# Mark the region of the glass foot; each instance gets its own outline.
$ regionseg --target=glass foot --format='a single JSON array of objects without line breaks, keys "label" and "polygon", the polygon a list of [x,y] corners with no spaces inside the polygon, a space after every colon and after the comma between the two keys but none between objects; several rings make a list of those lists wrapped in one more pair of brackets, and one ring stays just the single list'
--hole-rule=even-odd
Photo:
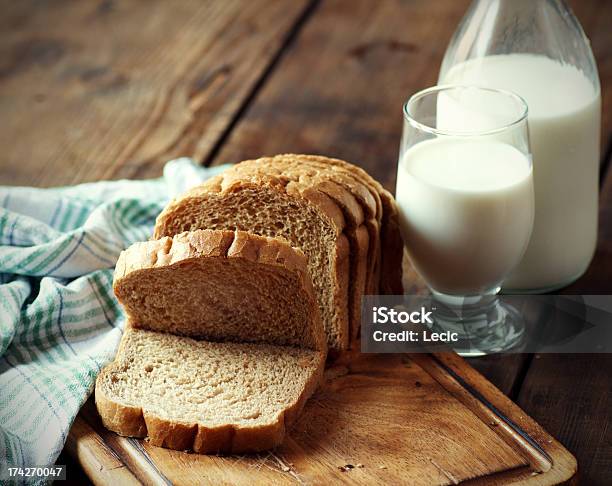
[{"label": "glass foot", "polygon": [[519,312],[511,306],[500,302],[496,295],[498,288],[494,291],[487,295],[462,297],[446,295],[434,292],[432,305],[434,321],[431,329],[436,332],[449,331],[457,334],[457,339],[451,345],[455,352],[464,357],[472,357],[481,356],[508,351],[520,347],[525,333],[525,322]]}]

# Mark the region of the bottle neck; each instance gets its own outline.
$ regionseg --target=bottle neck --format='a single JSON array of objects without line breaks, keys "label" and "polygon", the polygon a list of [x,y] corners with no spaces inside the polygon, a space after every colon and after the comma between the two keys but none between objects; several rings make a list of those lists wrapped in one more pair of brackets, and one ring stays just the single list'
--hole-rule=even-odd
[{"label": "bottle neck", "polygon": [[519,53],[543,56],[561,63],[574,66],[588,77],[598,91],[599,83],[596,64],[588,40],[578,20],[572,12],[565,0],[474,0],[455,33],[445,55],[440,74],[441,80],[450,68],[466,60],[482,58],[489,56]]}]

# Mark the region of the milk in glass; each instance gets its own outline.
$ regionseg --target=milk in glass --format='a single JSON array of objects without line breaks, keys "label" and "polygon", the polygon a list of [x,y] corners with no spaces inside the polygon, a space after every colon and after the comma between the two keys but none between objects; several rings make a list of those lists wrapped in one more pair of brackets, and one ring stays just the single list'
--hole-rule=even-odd
[{"label": "milk in glass", "polygon": [[531,164],[527,156],[511,145],[498,140],[479,140],[468,137],[447,137],[420,142],[409,148],[403,155],[398,165],[396,199],[400,209],[400,221],[402,232],[412,263],[433,289],[441,293],[457,295],[474,295],[494,289],[520,260],[528,242],[533,222],[533,185]]}]

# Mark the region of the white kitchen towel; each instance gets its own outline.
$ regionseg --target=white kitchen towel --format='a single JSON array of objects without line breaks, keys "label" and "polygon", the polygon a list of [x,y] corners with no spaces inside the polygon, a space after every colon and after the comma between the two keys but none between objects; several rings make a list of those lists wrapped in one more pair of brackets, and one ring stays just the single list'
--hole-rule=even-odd
[{"label": "white kitchen towel", "polygon": [[170,198],[222,171],[226,167],[202,168],[187,158],[167,162],[161,179],[133,181],[107,181],[60,188],[45,189],[0,186],[0,477],[10,467],[48,466],[54,464],[65,443],[69,429],[80,408],[92,392],[97,374],[114,356],[122,331],[124,316],[112,292],[113,267],[121,251],[134,242],[149,239],[156,217]]}]

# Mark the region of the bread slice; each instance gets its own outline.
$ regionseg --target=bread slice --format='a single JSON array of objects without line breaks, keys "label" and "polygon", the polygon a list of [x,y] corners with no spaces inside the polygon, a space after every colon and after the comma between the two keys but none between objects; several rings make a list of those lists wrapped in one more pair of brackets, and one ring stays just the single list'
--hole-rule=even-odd
[{"label": "bread slice", "polygon": [[235,453],[256,452],[272,448],[283,442],[286,432],[295,421],[308,397],[313,393],[321,379],[324,367],[324,352],[292,347],[256,344],[216,343],[128,327],[125,332],[115,361],[103,369],[97,380],[95,394],[96,404],[105,426],[121,435],[148,439],[151,444],[177,450],[192,450],[199,453]]},{"label": "bread slice", "polygon": [[296,346],[321,350],[326,348],[326,340],[304,254],[283,241],[262,237],[239,231],[198,230],[156,240],[134,244],[120,255],[115,271],[114,292],[124,307],[129,320],[134,327],[217,341],[257,342]]},{"label": "bread slice", "polygon": [[[352,188],[360,184],[349,180],[350,178],[336,170],[330,170],[331,166],[312,156],[290,155],[268,157],[242,162],[234,170],[251,174],[257,173],[297,179],[304,184],[316,187],[327,195],[342,209],[346,224],[344,231],[349,240],[350,250],[349,307],[349,327],[351,336],[360,327],[361,309],[361,298],[366,291],[369,261],[370,236],[365,221],[364,209],[352,192]],[[361,185],[362,191],[368,191]],[[378,238],[377,232],[374,236]]]},{"label": "bread slice", "polygon": [[321,190],[319,184],[310,185],[300,181],[299,177],[279,176],[273,174],[244,171],[231,167],[222,174],[189,191],[184,195],[170,203],[157,219],[154,237],[172,236],[179,233],[200,228],[241,230],[264,236],[284,238],[290,245],[303,251],[308,260],[308,267],[314,286],[330,349],[343,350],[348,348],[349,338],[348,313],[349,243],[345,233],[345,218],[337,204]]},{"label": "bread slice", "polygon": [[[326,356],[326,340],[304,254],[285,242],[237,231],[198,230],[158,240],[135,244],[122,253],[117,264],[114,289],[128,316],[128,322],[115,361],[102,370],[96,382],[96,403],[104,426],[122,435],[148,438],[153,445],[205,453],[235,453],[260,451],[278,445],[321,379]],[[189,334],[206,340],[193,340],[173,333]]]}]

